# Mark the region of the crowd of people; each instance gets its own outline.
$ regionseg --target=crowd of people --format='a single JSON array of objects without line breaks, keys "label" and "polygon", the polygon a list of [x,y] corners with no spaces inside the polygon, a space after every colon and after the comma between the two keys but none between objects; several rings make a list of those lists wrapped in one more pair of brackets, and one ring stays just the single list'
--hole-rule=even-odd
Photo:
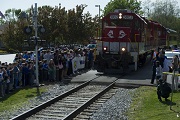
[{"label": "crowd of people", "polygon": [[168,61],[166,56],[165,55],[165,51],[163,50],[157,51],[155,50],[153,55],[153,59],[152,63],[153,61],[152,71],[152,75],[151,84],[154,84],[154,80],[156,80],[156,84],[158,83],[158,79],[162,78],[162,79],[166,81],[167,77],[164,73],[163,75],[163,72],[169,72],[171,68],[169,61]]},{"label": "crowd of people", "polygon": [[[39,76],[39,83],[50,82],[58,81],[62,82],[66,79],[68,79],[75,74],[73,70],[72,69],[72,59],[74,59],[74,57],[78,57],[85,56],[85,65],[84,69],[89,69],[93,67],[94,55],[94,50],[92,49],[80,49],[82,48],[74,49],[75,50],[66,48],[60,49],[61,48],[56,48],[53,50],[48,49],[46,50],[38,51],[38,69],[39,73],[38,78]],[[13,63],[6,64],[8,63],[0,63],[0,97],[3,97],[10,92],[22,87],[27,86],[31,86],[35,85],[36,77],[35,73],[36,71],[35,60],[36,56],[33,51],[24,51],[26,52],[16,54],[15,58],[13,62]]]},{"label": "crowd of people", "polygon": [[167,56],[165,56],[165,50],[162,49],[157,52],[155,49],[153,56],[153,64],[152,69],[153,67],[152,72],[153,70],[152,74],[153,73],[152,75],[151,84],[154,84],[154,80],[156,79],[156,84],[158,81],[158,79],[162,78],[165,82],[167,79],[167,75],[162,73],[165,72],[172,72],[174,71],[179,73],[180,62],[179,59],[178,55],[174,55],[172,61],[169,61],[167,58]]},{"label": "crowd of people", "polygon": [[[62,48],[64,49],[56,48],[52,49],[54,50],[49,49],[38,51],[38,66],[39,76],[38,74],[39,83],[50,82],[58,81],[62,82],[66,79],[68,79],[75,74],[73,70],[72,61],[75,57],[79,57],[84,56],[85,58],[85,65],[84,69],[91,69],[93,66],[94,61],[95,57],[95,51],[92,49],[74,49]],[[36,56],[33,51],[24,51],[26,52],[16,54],[13,63],[8,63],[10,64],[0,62],[0,97],[3,97],[10,92],[17,89],[18,88],[26,86],[32,86],[36,84],[36,74],[35,76],[36,71],[35,60]],[[159,52],[154,51],[153,58],[153,64],[151,84],[155,84],[154,83],[155,80],[157,85],[160,78],[164,81],[168,80],[167,79],[167,75],[162,73],[165,72],[172,72],[172,70],[178,71],[179,69],[179,59],[177,55],[175,55],[171,63],[168,61],[164,50],[157,51]]]},{"label": "crowd of people", "polygon": [[[169,100],[167,99],[170,95],[171,91],[172,91],[170,86],[168,85],[167,80],[167,74],[163,74],[163,72],[167,72],[165,73],[172,72],[179,73],[179,68],[180,64],[178,55],[174,55],[172,61],[168,61],[166,56],[165,55],[165,50],[161,49],[160,51],[156,51],[155,49],[153,56],[153,60],[152,75],[151,84],[154,84],[154,82],[156,79],[157,93],[159,101],[162,101],[161,97],[165,98],[165,101]],[[175,84],[175,89],[178,89],[178,76],[174,76],[175,82],[176,86]]]}]

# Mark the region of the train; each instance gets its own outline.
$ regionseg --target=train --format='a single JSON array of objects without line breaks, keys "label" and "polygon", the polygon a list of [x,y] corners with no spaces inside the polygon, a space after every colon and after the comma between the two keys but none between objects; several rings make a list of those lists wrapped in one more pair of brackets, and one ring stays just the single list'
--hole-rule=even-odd
[{"label": "train", "polygon": [[97,48],[95,64],[95,68],[98,72],[111,73],[125,73],[129,72],[130,69],[136,71],[139,67],[143,65],[152,58],[152,56],[153,50],[162,47],[166,46],[167,40],[167,29],[162,25],[156,21],[146,19],[146,18],[139,15],[130,10],[124,9],[116,9],[115,11],[108,14],[102,18],[101,29],[101,34],[100,38],[97,42]]}]

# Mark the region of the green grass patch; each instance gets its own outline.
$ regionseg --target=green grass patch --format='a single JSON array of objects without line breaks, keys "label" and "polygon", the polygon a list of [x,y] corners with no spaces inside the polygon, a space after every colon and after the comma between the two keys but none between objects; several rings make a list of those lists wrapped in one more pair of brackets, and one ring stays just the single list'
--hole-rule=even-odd
[{"label": "green grass patch", "polygon": [[22,89],[16,90],[13,92],[7,95],[3,98],[0,99],[0,113],[7,110],[7,111],[14,110],[18,109],[20,107],[28,102],[28,100],[33,98],[41,94],[47,90],[43,87],[39,87],[40,94],[38,94],[37,89],[38,88],[26,87]]},{"label": "green grass patch", "polygon": [[[174,93],[173,92],[173,96],[172,109],[175,111],[171,111],[173,110],[170,110],[170,106],[171,102],[170,101],[165,102],[164,98],[161,100],[163,100],[162,104],[157,98],[156,89],[156,87],[141,87],[137,89],[133,96],[133,101],[129,110],[128,113],[127,113],[130,120],[180,120],[180,96],[180,92]],[[179,117],[177,117],[177,113],[176,112],[178,112],[179,112]],[[170,100],[171,97],[169,97],[168,100]]]}]

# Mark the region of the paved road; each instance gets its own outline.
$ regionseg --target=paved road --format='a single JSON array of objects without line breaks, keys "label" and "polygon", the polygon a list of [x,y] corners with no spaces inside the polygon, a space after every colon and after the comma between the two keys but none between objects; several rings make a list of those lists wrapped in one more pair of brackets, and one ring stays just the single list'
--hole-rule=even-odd
[{"label": "paved road", "polygon": [[[153,85],[151,84],[150,84],[151,74],[152,74],[151,67],[150,63],[141,68],[137,71],[132,72],[122,78],[118,80],[117,79],[117,83],[124,84],[133,84],[148,85]],[[72,82],[83,82],[88,80],[86,79],[91,79],[96,77],[101,73],[99,73],[95,70],[91,70],[83,74],[79,75],[75,77],[73,77]],[[98,80],[97,82],[111,82],[115,79],[113,78],[119,78],[119,75],[103,75],[102,80]]]},{"label": "paved road", "polygon": [[144,85],[148,85],[152,86],[152,84],[150,84],[152,73],[152,67],[150,62],[148,63],[142,67],[137,70],[138,71],[131,72],[127,75],[123,77],[120,81],[117,82],[119,83],[134,84]]},{"label": "paved road", "polygon": [[[137,70],[138,71],[131,72],[127,75],[117,81],[117,84],[128,85],[135,85],[152,86],[156,86],[150,83],[152,74],[152,67],[150,62],[148,63],[142,67]],[[83,74],[79,75],[75,77],[73,77],[72,82],[83,82],[89,80],[87,79],[91,79],[96,77],[100,74],[95,70],[91,70]],[[112,82],[114,79],[115,78],[119,77],[114,75],[110,76],[103,76],[102,80],[98,80],[97,82]],[[171,82],[172,80],[170,75],[169,74],[167,81],[167,82],[171,84],[173,82]]]}]

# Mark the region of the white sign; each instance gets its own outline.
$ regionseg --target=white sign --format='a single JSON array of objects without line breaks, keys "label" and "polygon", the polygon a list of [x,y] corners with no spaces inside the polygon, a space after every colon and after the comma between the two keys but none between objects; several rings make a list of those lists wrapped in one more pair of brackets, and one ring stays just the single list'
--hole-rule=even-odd
[{"label": "white sign", "polygon": [[113,34],[113,30],[110,30],[107,35],[111,38],[114,38]]},{"label": "white sign", "polygon": [[72,60],[72,68],[74,74],[76,70],[77,72],[77,61],[75,56]]},{"label": "white sign", "polygon": [[118,19],[118,15],[110,15],[110,19]]},{"label": "white sign", "polygon": [[128,19],[132,20],[133,18],[133,16],[129,15],[123,15],[123,19]]},{"label": "white sign", "polygon": [[74,74],[78,69],[83,69],[85,66],[85,57],[84,56],[82,57],[74,57],[72,60],[72,68]]},{"label": "white sign", "polygon": [[125,32],[122,30],[120,30],[119,33],[119,37],[117,38],[122,38],[126,36]]}]

